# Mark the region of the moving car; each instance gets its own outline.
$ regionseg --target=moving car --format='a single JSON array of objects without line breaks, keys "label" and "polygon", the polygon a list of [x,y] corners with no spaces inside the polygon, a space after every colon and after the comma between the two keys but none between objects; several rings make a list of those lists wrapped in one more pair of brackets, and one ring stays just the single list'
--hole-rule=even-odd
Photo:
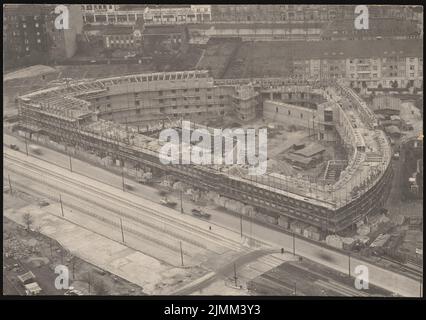
[{"label": "moving car", "polygon": [[39,155],[43,154],[42,153],[41,149],[39,149],[41,148],[35,145],[30,145],[29,147],[32,153]]},{"label": "moving car", "polygon": [[39,201],[39,206],[42,207],[48,206],[50,204],[47,200],[43,199],[44,200]]},{"label": "moving car", "polygon": [[201,218],[208,219],[212,216],[211,215],[202,211],[198,209],[192,209],[191,213],[195,216]]}]

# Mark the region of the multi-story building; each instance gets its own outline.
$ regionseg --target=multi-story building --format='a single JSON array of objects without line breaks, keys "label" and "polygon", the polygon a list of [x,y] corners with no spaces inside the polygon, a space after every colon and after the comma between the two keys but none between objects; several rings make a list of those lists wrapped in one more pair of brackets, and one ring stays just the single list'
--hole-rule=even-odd
[{"label": "multi-story building", "polygon": [[[355,11],[355,5],[212,5],[212,20],[215,22],[291,22],[297,23],[304,22],[328,22],[335,19],[352,19],[356,16]],[[404,6],[390,6],[370,5],[368,7],[370,18],[398,18],[413,19],[413,12]]]},{"label": "multi-story building", "polygon": [[133,25],[139,20],[144,20],[146,24],[151,25],[177,24],[200,23],[211,21],[211,5],[155,5],[99,5],[87,4],[81,6],[83,13],[83,17],[84,23],[97,25],[102,24],[114,24]]},{"label": "multi-story building", "polygon": [[211,5],[189,5],[191,6],[183,7],[166,8],[160,7],[155,8],[149,7],[145,8],[143,16],[145,23],[149,25],[178,24],[187,24],[209,22],[211,21]]},{"label": "multi-story building", "polygon": [[[242,100],[254,98],[250,85],[241,90],[231,85],[219,84],[209,77],[207,71],[189,71],[183,72],[144,74],[93,80],[78,81],[48,88],[27,94],[19,98],[19,130],[26,131],[29,137],[47,141],[60,141],[68,145],[91,151],[102,157],[109,156],[120,164],[150,168],[155,173],[167,174],[200,190],[214,192],[223,197],[239,201],[256,209],[262,216],[263,221],[276,225],[281,218],[293,221],[301,221],[324,231],[334,233],[339,232],[362,220],[369,214],[379,210],[386,200],[392,174],[390,144],[383,132],[374,123],[374,115],[353,91],[336,83],[332,89],[349,99],[351,107],[342,106],[329,98],[327,90],[315,89],[327,102],[318,107],[315,120],[313,109],[279,103],[271,104],[271,112],[276,114],[277,122],[288,120],[287,113],[302,126],[310,126],[311,120],[322,130],[336,131],[348,149],[348,161],[337,179],[331,183],[323,184],[319,181],[313,183],[298,177],[285,176],[277,173],[268,173],[254,178],[248,175],[242,166],[233,170],[219,166],[164,165],[159,160],[160,145],[157,139],[143,134],[144,130],[129,123],[138,124],[142,121],[163,120],[172,123],[179,119],[187,119],[198,113],[205,115],[209,113],[224,114],[225,110],[232,111],[233,107],[241,107],[240,103],[234,104],[231,97],[239,96],[238,91],[242,92]],[[313,93],[306,85],[302,88],[284,89],[284,99],[303,99]],[[251,103],[242,108],[251,110]],[[127,124],[119,125],[108,120]],[[274,97],[278,92],[268,92]],[[259,90],[270,90],[269,86]]]},{"label": "multi-story building", "polygon": [[12,5],[8,4],[3,7],[3,33],[4,63],[7,67],[40,63],[46,62],[48,57],[47,55],[50,45],[50,40],[47,33],[46,18],[46,12],[45,7],[38,5]]},{"label": "multi-story building", "polygon": [[109,5],[86,4],[80,6],[83,13],[83,20],[85,24],[101,25],[104,24],[116,24],[131,25],[135,24],[138,19],[143,19],[143,12],[146,6],[144,5],[139,5],[130,7],[125,5]]},{"label": "multi-story building", "polygon": [[420,38],[421,34],[418,29],[417,25],[417,21],[398,18],[371,18],[369,21],[368,29],[356,29],[354,26],[354,19],[337,19],[329,22],[321,31],[321,40],[379,40],[388,38],[397,39],[411,39]]},{"label": "multi-story building", "polygon": [[401,40],[384,40],[325,41],[313,42],[299,42],[289,43],[293,57],[292,62],[292,75],[297,78],[304,79],[344,79],[352,87],[364,88],[391,87],[400,87],[412,86],[420,88],[423,83],[423,71],[422,64],[423,60],[422,41],[417,39]]},{"label": "multi-story building", "polygon": [[3,17],[3,43],[5,64],[8,66],[15,66],[42,63],[46,63],[51,60],[65,59],[73,56],[77,48],[77,36],[82,30],[82,21],[80,7],[73,5],[68,5],[69,21],[69,29],[56,29],[54,23],[58,15],[54,11],[56,6],[52,5],[9,4],[4,6]]},{"label": "multi-story building", "polygon": [[[58,60],[70,58],[76,53],[77,49],[77,39],[78,35],[82,34],[83,26],[83,20],[80,5],[68,5],[69,19],[69,29],[57,29],[54,24],[55,19],[52,18],[47,20],[47,26],[46,26],[49,36],[51,40],[50,55],[53,60]],[[50,12],[50,17],[55,17],[55,15],[52,16],[52,12]]]},{"label": "multi-story building", "polygon": [[109,49],[131,49],[134,51],[141,51],[142,49],[144,26],[143,21],[138,21],[133,25],[113,25],[103,26],[104,28],[100,32],[102,35],[104,48]]}]

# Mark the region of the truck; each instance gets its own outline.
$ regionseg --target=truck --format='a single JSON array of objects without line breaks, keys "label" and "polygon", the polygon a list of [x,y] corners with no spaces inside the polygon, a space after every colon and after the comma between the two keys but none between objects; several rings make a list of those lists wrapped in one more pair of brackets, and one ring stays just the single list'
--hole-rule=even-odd
[{"label": "truck", "polygon": [[175,207],[177,204],[177,202],[171,201],[166,197],[162,198],[164,199],[161,199],[160,203],[166,206],[171,207]]},{"label": "truck", "polygon": [[125,189],[130,191],[134,190],[134,186],[130,184],[126,183],[124,183],[124,187]]},{"label": "truck", "polygon": [[211,215],[202,211],[198,209],[192,209],[191,213],[192,213],[193,216],[206,219],[210,219]]},{"label": "truck", "polygon": [[42,152],[40,148],[41,147],[39,147],[35,145],[30,145],[29,148],[31,152],[35,154],[40,155],[42,154]]}]

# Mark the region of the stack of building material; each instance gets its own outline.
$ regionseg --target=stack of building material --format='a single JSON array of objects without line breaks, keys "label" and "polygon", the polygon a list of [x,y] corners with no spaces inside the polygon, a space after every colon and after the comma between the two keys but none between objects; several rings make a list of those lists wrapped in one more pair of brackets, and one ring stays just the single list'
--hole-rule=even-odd
[{"label": "stack of building material", "polygon": [[244,205],[241,211],[241,212],[243,215],[247,215],[251,216],[255,214],[255,210],[254,207],[253,207],[249,205]]},{"label": "stack of building material", "polygon": [[287,217],[280,215],[278,218],[278,225],[279,225],[287,229],[288,229],[289,225],[289,221]]},{"label": "stack of building material", "polygon": [[294,222],[290,223],[290,229],[294,232],[298,234],[303,234],[303,230],[308,226],[307,224],[299,221],[292,221]]},{"label": "stack of building material", "polygon": [[370,239],[368,236],[359,235],[355,235],[354,238],[355,240],[360,242],[365,245]]},{"label": "stack of building material", "polygon": [[320,240],[320,233],[319,233],[317,228],[313,226],[309,226],[303,230],[303,235],[308,238],[311,239],[318,241]]},{"label": "stack of building material", "polygon": [[353,238],[347,237],[343,237],[345,238],[341,238],[343,245],[343,249],[346,250],[351,250],[356,242],[357,241]]},{"label": "stack of building material", "polygon": [[112,166],[113,164],[113,159],[109,156],[107,156],[102,159],[102,164],[106,166]]},{"label": "stack of building material", "polygon": [[260,219],[258,220],[264,221],[266,222],[268,218],[268,216],[259,212],[256,212],[255,214],[255,218]]},{"label": "stack of building material", "polygon": [[337,248],[342,249],[343,247],[343,243],[340,237],[336,235],[330,235],[326,237],[326,243],[331,246]]},{"label": "stack of building material", "polygon": [[386,244],[387,241],[389,240],[390,236],[389,234],[380,234],[370,245],[370,247],[374,248],[375,247],[381,247]]},{"label": "stack of building material", "polygon": [[238,201],[230,199],[226,202],[225,207],[227,209],[235,212],[242,213],[242,209],[244,205],[244,204]]},{"label": "stack of building material", "polygon": [[266,221],[271,224],[278,224],[278,218],[274,216],[267,215],[266,217]]},{"label": "stack of building material", "polygon": [[367,225],[362,225],[357,229],[357,233],[361,236],[365,236],[369,234],[370,232],[371,231],[369,226]]}]

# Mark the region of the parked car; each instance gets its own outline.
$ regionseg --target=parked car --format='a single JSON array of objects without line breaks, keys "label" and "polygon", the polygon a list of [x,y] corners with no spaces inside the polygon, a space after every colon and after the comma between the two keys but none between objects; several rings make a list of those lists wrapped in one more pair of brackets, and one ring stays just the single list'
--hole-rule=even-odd
[{"label": "parked car", "polygon": [[39,206],[42,207],[48,206],[50,204],[47,200],[43,199],[44,200],[39,201]]},{"label": "parked car", "polygon": [[12,149],[18,151],[20,150],[18,146],[15,144],[11,144],[10,147]]}]

